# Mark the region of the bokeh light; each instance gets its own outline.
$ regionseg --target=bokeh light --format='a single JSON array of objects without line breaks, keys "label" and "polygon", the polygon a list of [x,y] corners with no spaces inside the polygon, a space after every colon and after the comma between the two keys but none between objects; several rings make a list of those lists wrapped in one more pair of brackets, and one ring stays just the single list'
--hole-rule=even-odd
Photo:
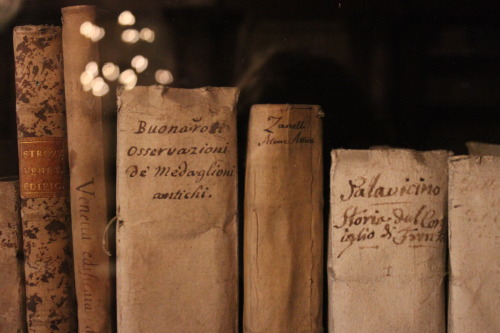
[{"label": "bokeh light", "polygon": [[159,84],[166,85],[172,83],[174,80],[172,73],[169,71],[164,69],[160,69],[155,72],[155,79]]},{"label": "bokeh light", "polygon": [[118,23],[121,25],[126,26],[130,26],[135,24],[135,16],[129,11],[123,11],[118,17]]}]

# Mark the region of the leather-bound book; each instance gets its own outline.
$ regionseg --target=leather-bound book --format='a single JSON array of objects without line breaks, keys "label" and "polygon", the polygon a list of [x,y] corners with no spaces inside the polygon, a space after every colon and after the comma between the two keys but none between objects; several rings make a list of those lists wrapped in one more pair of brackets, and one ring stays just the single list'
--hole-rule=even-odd
[{"label": "leather-bound book", "polygon": [[14,41],[16,100],[21,207],[25,259],[27,322],[29,332],[72,332],[76,330],[71,234],[69,193],[67,165],[66,129],[61,32],[61,27],[47,26],[19,26],[14,29]]}]

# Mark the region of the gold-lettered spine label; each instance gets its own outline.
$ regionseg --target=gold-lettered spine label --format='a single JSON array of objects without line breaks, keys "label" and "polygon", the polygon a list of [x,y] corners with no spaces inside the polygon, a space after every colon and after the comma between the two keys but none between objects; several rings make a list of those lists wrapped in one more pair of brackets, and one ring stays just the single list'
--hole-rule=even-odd
[{"label": "gold-lettered spine label", "polygon": [[19,162],[20,194],[22,198],[33,198],[56,197],[64,196],[66,192],[66,179],[67,175],[66,164],[66,154],[64,138],[60,137],[45,137],[43,138],[35,137],[18,138]]}]

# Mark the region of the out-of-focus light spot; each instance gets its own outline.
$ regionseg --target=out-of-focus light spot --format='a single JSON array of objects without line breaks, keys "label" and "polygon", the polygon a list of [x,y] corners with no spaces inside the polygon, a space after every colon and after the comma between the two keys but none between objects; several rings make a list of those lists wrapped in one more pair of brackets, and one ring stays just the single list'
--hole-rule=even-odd
[{"label": "out-of-focus light spot", "polygon": [[92,61],[88,63],[85,68],[85,72],[87,72],[94,78],[98,75],[99,71],[99,69],[97,63],[94,61]]},{"label": "out-of-focus light spot", "polygon": [[104,28],[95,26],[94,27],[92,34],[90,38],[93,42],[96,42],[100,40],[105,36],[105,32]]},{"label": "out-of-focus light spot", "polygon": [[124,71],[119,75],[119,82],[124,85],[126,85],[134,81],[134,78],[137,79],[137,77],[135,73],[132,69],[128,69]]},{"label": "out-of-focus light spot", "polygon": [[172,83],[174,80],[172,73],[170,71],[162,69],[155,71],[155,79],[159,84],[163,84],[164,85]]},{"label": "out-of-focus light spot", "polygon": [[80,83],[84,86],[89,85],[92,81],[95,78],[89,72],[85,71],[81,73],[80,78]]},{"label": "out-of-focus light spot", "polygon": [[148,66],[148,59],[141,55],[137,55],[132,59],[131,64],[132,67],[135,68],[136,72],[139,73],[143,72]]},{"label": "out-of-focus light spot", "polygon": [[124,86],[125,90],[131,90],[136,86],[137,82],[137,76],[133,81],[125,85]]},{"label": "out-of-focus light spot", "polygon": [[94,29],[94,25],[91,22],[87,21],[83,23],[82,23],[80,27],[80,33],[84,36],[88,38],[91,38],[91,35]]},{"label": "out-of-focus light spot", "polygon": [[131,44],[135,43],[139,40],[140,36],[139,32],[135,29],[127,29],[122,32],[121,37],[122,41],[127,43],[131,43]]},{"label": "out-of-focus light spot", "polygon": [[84,36],[90,39],[95,42],[96,42],[102,39],[105,35],[105,30],[99,26],[95,25],[88,21],[85,21],[80,27],[80,33]]},{"label": "out-of-focus light spot", "polygon": [[140,38],[145,41],[151,43],[155,40],[155,32],[152,30],[148,28],[142,28],[140,32]]},{"label": "out-of-focus light spot", "polygon": [[113,81],[117,79],[120,74],[118,66],[110,62],[106,63],[105,63],[102,68],[102,73],[105,78],[110,81]]},{"label": "out-of-focus light spot", "polygon": [[93,79],[91,84],[92,88],[92,93],[96,96],[102,96],[106,95],[109,91],[109,87],[102,77],[95,77],[97,78]]},{"label": "out-of-focus light spot", "polygon": [[121,25],[127,26],[134,25],[135,23],[135,16],[129,11],[123,11],[118,17],[118,23]]}]

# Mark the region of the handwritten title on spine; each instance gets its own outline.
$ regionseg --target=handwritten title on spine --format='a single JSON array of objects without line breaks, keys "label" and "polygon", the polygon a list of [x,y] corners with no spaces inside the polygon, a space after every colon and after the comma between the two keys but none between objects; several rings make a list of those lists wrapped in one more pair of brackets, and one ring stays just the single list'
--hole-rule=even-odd
[{"label": "handwritten title on spine", "polygon": [[[202,117],[192,119],[181,124],[159,124],[155,122],[144,120],[137,121],[133,134],[137,136],[147,136],[157,138],[158,145],[131,145],[127,147],[126,156],[138,161],[144,160],[144,163],[139,163],[128,166],[125,170],[126,175],[131,178],[151,178],[158,179],[158,184],[165,184],[161,179],[174,179],[182,182],[182,186],[176,181],[178,188],[166,188],[151,195],[153,200],[184,200],[207,199],[212,198],[210,183],[217,179],[235,176],[237,171],[235,162],[227,158],[232,148],[230,142],[214,138],[227,138],[231,128],[224,122],[213,122],[207,121]],[[169,145],[162,144],[169,141],[173,143]],[[171,139],[166,141],[165,136]]]},{"label": "handwritten title on spine", "polygon": [[445,241],[446,235],[444,225],[443,211],[434,208],[433,201],[440,201],[445,194],[442,186],[428,181],[423,177],[412,178],[408,177],[402,177],[397,185],[383,184],[384,173],[379,173],[371,177],[360,176],[354,179],[348,179],[335,200],[337,208],[342,214],[336,216],[332,222],[332,227],[340,248],[336,258],[339,258],[353,247],[377,249],[385,244],[396,246],[424,247],[428,246],[432,247]]}]

